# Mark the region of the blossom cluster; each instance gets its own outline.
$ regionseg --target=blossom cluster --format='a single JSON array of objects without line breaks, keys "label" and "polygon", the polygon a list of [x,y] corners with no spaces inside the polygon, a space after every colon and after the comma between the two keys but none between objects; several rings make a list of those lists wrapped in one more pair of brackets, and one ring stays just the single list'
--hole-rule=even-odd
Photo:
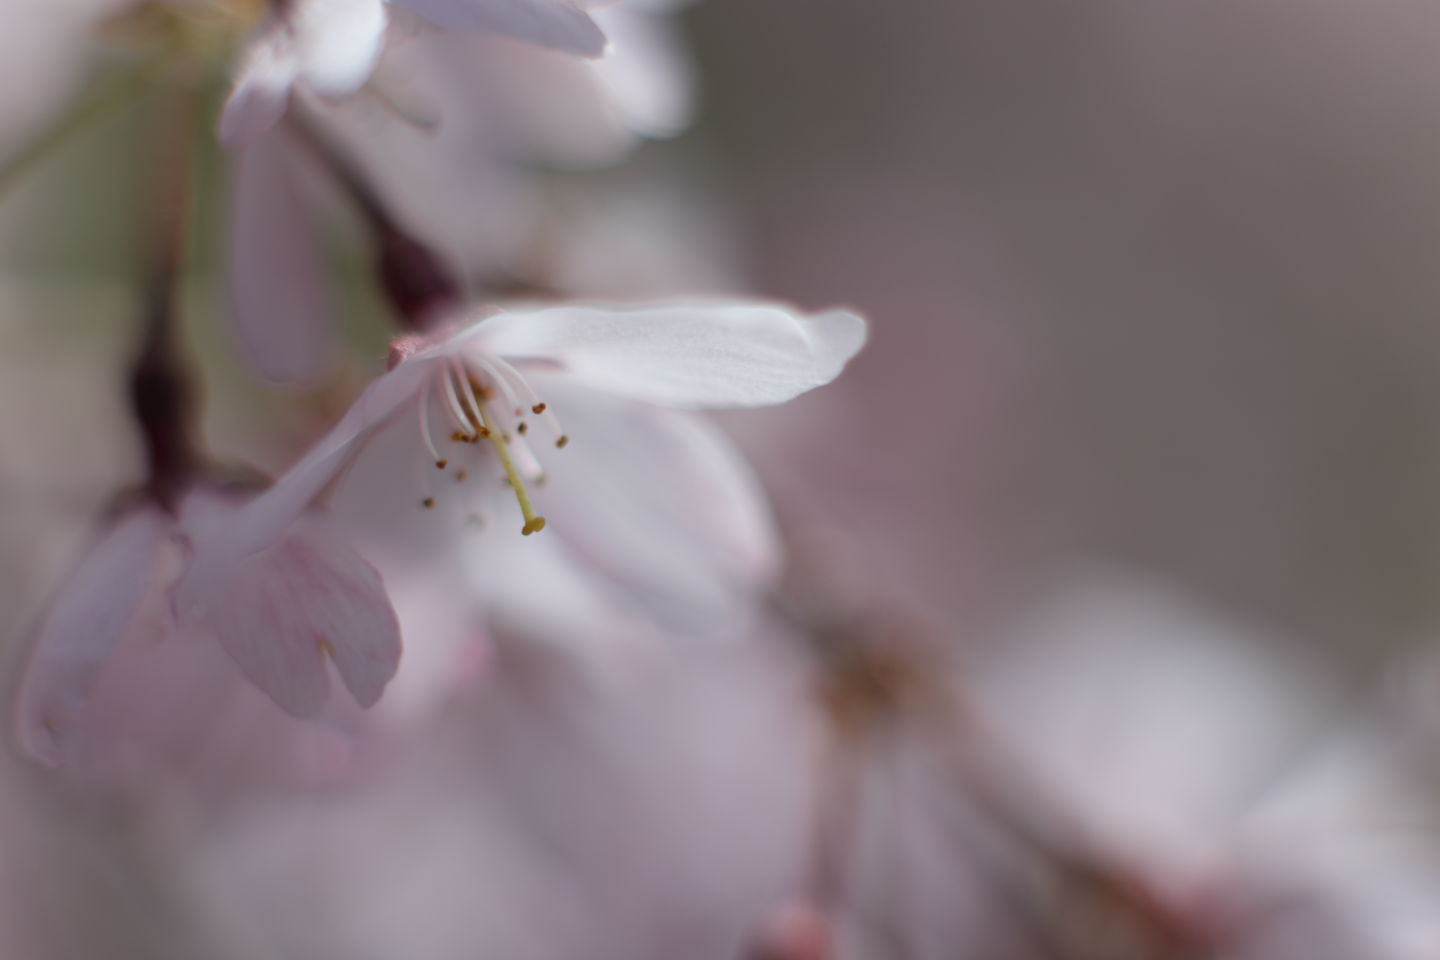
[{"label": "blossom cluster", "polygon": [[[947,503],[968,494],[916,450],[961,447],[928,413],[981,395],[988,357],[954,325],[885,358],[866,321],[854,308],[760,298],[699,235],[725,235],[727,218],[690,182],[677,187],[649,144],[681,136],[694,120],[697,71],[685,46],[690,0],[14,0],[0,42],[14,94],[0,95],[0,242],[14,232],[2,206],[32,188],[46,220],[78,235],[105,217],[89,197],[134,201],[119,275],[82,338],[102,360],[65,388],[74,418],[135,454],[93,498],[86,540],[28,609],[6,662],[8,736],[19,763],[0,763],[0,855],[0,928],[0,956],[456,958],[479,956],[831,960],[838,957],[1397,957],[1440,943],[1429,843],[1396,844],[1373,821],[1418,817],[1400,748],[1369,750],[1424,712],[1354,724],[1364,758],[1306,758],[1256,803],[1254,773],[1319,719],[1329,689],[1271,659],[1265,630],[1126,572],[1060,577],[985,628],[999,643],[962,643],[973,623],[916,602],[895,551],[953,538],[965,524],[901,501],[906,536],[857,535],[835,515],[928,488]],[[925,350],[966,365],[947,382],[910,375]],[[811,452],[829,487],[784,468]],[[891,423],[877,381],[912,418]]]},{"label": "blossom cluster", "polygon": [[[384,367],[334,426],[274,482],[227,483],[196,449],[180,384],[190,375],[175,344],[174,296],[159,293],[133,384],[137,419],[148,444],[150,472],[143,489],[113,517],[35,634],[18,702],[21,741],[46,763],[82,765],[130,734],[108,710],[110,678],[140,652],[214,646],[285,715],[311,719],[326,710],[338,681],[355,707],[372,708],[401,669],[405,645],[444,645],[444,637],[418,636],[386,586],[385,538],[357,550],[354,525],[326,506],[360,475],[378,473],[391,490],[368,499],[366,511],[436,512],[447,519],[429,531],[424,552],[465,567],[450,601],[475,628],[528,590],[505,585],[515,575],[554,586],[553,604],[567,608],[571,580],[642,622],[686,621],[710,628],[760,598],[778,566],[776,543],[758,487],[723,437],[685,411],[779,404],[835,378],[865,340],[865,322],[844,310],[812,314],[765,302],[702,299],[621,305],[477,299],[462,266],[437,252],[437,234],[424,218],[402,219],[400,196],[437,185],[370,177],[386,146],[342,127],[362,112],[413,151],[442,155],[472,115],[465,98],[482,94],[513,128],[535,122],[527,101],[592,88],[597,111],[626,96],[657,97],[616,83],[613,69],[583,62],[558,84],[543,72],[558,65],[545,56],[495,90],[435,83],[435,99],[405,67],[420,46],[432,71],[450,57],[466,69],[493,69],[485,43],[526,44],[575,58],[594,57],[664,13],[654,10],[589,11],[565,0],[382,3],[378,0],[302,0],[268,5],[147,5],[111,13],[180,46],[185,58],[228,18],[257,18],[237,47],[235,78],[215,124],[233,169],[228,268],[234,339],[262,377],[295,383],[319,380],[341,332],[326,316],[323,239],[307,219],[304,165],[350,198],[372,238],[378,286],[399,329]],[[464,166],[509,164],[510,141],[487,130],[484,144],[465,143]],[[178,282],[174,236],[155,240],[163,284]],[[371,453],[378,434],[402,432],[411,450]],[[556,544],[508,545],[506,537],[542,533]],[[165,156],[162,192],[185,189]],[[658,73],[640,43],[631,73]],[[468,191],[469,170],[442,186],[458,196]],[[666,509],[678,486],[694,500]],[[512,499],[520,517],[511,526],[503,499]]]}]

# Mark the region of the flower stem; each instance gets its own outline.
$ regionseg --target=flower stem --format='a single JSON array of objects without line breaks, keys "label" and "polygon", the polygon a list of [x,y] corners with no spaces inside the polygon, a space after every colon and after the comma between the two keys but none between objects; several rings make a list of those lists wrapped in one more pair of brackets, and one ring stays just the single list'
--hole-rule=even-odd
[{"label": "flower stem", "polygon": [[180,493],[189,483],[203,459],[193,439],[197,388],[178,343],[179,290],[185,256],[195,105],[194,91],[183,87],[159,98],[153,185],[154,205],[149,230],[150,259],[143,300],[144,324],[139,350],[132,367],[129,385],[132,409],[144,440],[147,464],[146,493],[167,510],[175,510]]},{"label": "flower stem", "polygon": [[395,315],[398,324],[407,331],[423,332],[461,300],[461,285],[435,251],[403,229],[381,196],[367,180],[356,163],[312,123],[299,116],[287,116],[287,128],[293,130],[350,199],[370,229],[376,248],[378,282]]}]

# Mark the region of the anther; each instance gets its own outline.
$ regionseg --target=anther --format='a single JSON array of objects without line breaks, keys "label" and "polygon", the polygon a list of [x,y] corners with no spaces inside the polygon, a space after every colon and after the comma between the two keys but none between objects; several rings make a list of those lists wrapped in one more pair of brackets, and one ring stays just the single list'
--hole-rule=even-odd
[{"label": "anther", "polygon": [[451,434],[451,441],[455,443],[464,443],[473,442],[473,439],[470,435],[460,431],[456,431]]},{"label": "anther", "polygon": [[456,482],[464,482],[468,476],[467,470],[461,469],[456,471],[455,476]]},{"label": "anther", "polygon": [[547,404],[544,402],[538,402],[530,408],[535,415],[540,415],[544,413],[547,408]]},{"label": "anther", "polygon": [[562,449],[568,445],[569,441],[569,436],[563,434],[556,439],[555,443],[556,449]]},{"label": "anther", "polygon": [[528,433],[528,424],[524,421],[517,422],[516,431],[519,435],[524,436]]},{"label": "anther", "polygon": [[425,509],[433,509],[435,505],[435,501],[433,497],[426,497],[421,502],[421,506]]},{"label": "anther", "polygon": [[437,469],[442,470],[446,469],[448,465],[448,460],[441,458],[435,461],[435,465]]},{"label": "anther", "polygon": [[522,535],[528,536],[544,529],[546,525],[546,521],[543,516],[537,515],[526,522],[522,528]]}]

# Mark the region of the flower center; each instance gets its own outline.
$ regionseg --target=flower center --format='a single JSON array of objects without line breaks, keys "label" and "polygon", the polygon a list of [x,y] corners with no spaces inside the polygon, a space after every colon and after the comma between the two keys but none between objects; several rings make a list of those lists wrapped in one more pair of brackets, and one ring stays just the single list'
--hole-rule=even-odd
[{"label": "flower center", "polygon": [[[437,373],[427,381],[418,405],[421,437],[434,468],[443,472],[453,467],[455,480],[465,482],[472,473],[467,464],[479,456],[468,452],[486,440],[503,470],[502,481],[511,488],[525,521],[521,533],[528,536],[545,528],[546,519],[536,511],[526,483],[542,486],[546,475],[532,448],[529,415],[538,418],[553,433],[555,448],[564,448],[570,440],[548,407],[513,366],[498,357],[472,356],[441,361]],[[446,424],[449,444],[459,448],[447,454],[435,440],[432,422],[437,419]],[[420,504],[427,509],[434,508],[436,500],[426,489]]]}]

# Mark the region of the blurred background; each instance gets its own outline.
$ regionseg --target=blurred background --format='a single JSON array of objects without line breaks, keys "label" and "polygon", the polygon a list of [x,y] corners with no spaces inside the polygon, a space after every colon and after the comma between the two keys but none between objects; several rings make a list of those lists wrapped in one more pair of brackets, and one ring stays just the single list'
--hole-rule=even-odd
[{"label": "blurred background", "polygon": [[[871,319],[872,341],[839,382],[781,409],[722,417],[764,478],[791,551],[782,621],[720,650],[685,646],[619,681],[556,653],[520,658],[365,789],[257,796],[223,806],[164,798],[115,808],[71,795],[17,760],[4,780],[0,929],[14,932],[14,957],[652,957],[1420,958],[1440,956],[1440,268],[1440,7],[1397,0],[995,1],[697,0],[679,18],[699,82],[693,128],[563,185],[605,216],[573,236],[622,248],[619,262],[560,257],[570,295],[607,297],[748,291],[813,308],[848,305]],[[130,316],[99,247],[133,215],[107,208],[126,155],[97,155],[93,141],[7,199],[0,392],[0,602],[15,651],[106,500],[139,469],[123,410],[115,407]],[[198,333],[211,377],[211,442],[274,467],[296,434],[266,439],[260,426],[283,401],[220,369],[223,335]],[[87,186],[57,208],[55,186],[83,176]]]}]

